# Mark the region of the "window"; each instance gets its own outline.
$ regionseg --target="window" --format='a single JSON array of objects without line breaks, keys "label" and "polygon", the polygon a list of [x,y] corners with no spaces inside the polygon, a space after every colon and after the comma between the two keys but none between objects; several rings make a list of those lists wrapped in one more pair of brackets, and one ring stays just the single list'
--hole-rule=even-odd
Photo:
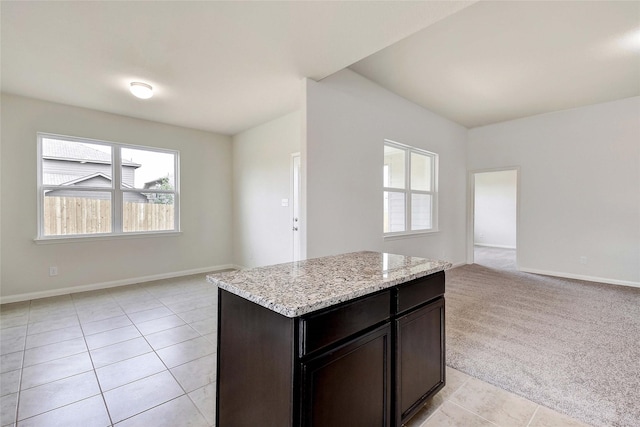
[{"label": "window", "polygon": [[175,151],[39,133],[38,142],[38,238],[82,237],[101,235],[119,235],[179,231],[179,188],[178,183],[179,153]]},{"label": "window", "polygon": [[384,153],[383,176],[384,224],[383,231],[385,235],[399,235],[437,231],[437,168],[438,158],[436,154],[394,142],[384,141]]}]

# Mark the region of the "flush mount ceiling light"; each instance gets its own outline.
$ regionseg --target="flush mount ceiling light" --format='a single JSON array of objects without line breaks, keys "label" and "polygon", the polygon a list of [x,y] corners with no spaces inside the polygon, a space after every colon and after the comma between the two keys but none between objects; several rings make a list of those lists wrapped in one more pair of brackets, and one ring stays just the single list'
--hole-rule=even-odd
[{"label": "flush mount ceiling light", "polygon": [[153,89],[151,85],[145,83],[139,82],[130,82],[130,90],[133,95],[139,98],[143,99],[147,99],[153,97]]}]

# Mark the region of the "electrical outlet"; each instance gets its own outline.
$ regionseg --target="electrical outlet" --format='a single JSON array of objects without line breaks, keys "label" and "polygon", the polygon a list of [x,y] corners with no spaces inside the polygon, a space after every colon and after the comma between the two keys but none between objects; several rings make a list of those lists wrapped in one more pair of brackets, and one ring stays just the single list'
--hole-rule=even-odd
[{"label": "electrical outlet", "polygon": [[580,264],[586,265],[587,263],[587,257],[585,256],[580,256],[579,260]]},{"label": "electrical outlet", "polygon": [[58,274],[58,270],[57,266],[50,266],[49,269],[49,276],[57,276]]}]

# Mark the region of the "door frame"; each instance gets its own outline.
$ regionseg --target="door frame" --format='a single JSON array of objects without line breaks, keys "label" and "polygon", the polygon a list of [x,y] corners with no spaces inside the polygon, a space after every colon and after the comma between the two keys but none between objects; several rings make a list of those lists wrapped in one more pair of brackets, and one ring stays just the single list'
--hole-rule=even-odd
[{"label": "door frame", "polygon": [[519,269],[518,255],[520,246],[520,198],[521,187],[520,182],[521,173],[520,166],[512,166],[508,167],[468,170],[467,215],[467,237],[466,241],[467,255],[467,264],[474,264],[474,256],[475,200],[475,175],[481,173],[493,172],[512,171],[516,171],[516,269]]},{"label": "door frame", "polygon": [[[300,152],[291,153],[290,168],[290,198],[291,202],[290,217],[292,232],[291,248],[292,260],[294,262],[302,259],[302,248],[301,207],[301,198],[300,198],[302,189],[301,162],[302,160]],[[296,158],[298,163],[297,178],[297,187],[295,182],[296,178]],[[298,210],[297,214],[298,222],[295,221],[296,214],[295,210],[297,205]],[[296,248],[296,234],[297,233],[298,244]],[[298,231],[293,230],[294,226],[298,228]]]}]

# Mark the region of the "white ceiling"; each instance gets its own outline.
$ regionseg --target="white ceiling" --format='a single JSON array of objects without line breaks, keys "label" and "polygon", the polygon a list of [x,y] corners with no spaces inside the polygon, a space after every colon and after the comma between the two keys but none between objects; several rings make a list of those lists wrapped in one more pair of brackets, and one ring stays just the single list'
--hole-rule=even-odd
[{"label": "white ceiling", "polygon": [[[301,78],[321,79],[348,66],[393,91],[468,128],[534,114],[640,95],[640,2],[438,2],[434,1],[338,2],[1,2],[1,84],[4,92],[231,135],[300,107]],[[157,90],[153,98],[145,102],[128,94],[128,83],[134,80],[149,82]]]},{"label": "white ceiling", "polygon": [[469,128],[532,115],[593,104],[640,95],[640,1],[603,1],[495,2],[477,3],[421,31],[354,64],[350,68],[394,92],[416,103]]},{"label": "white ceiling", "polygon": [[[186,2],[79,2],[1,2],[1,28],[2,90],[6,92],[135,117],[227,134],[236,133],[299,108],[303,78],[322,79],[468,5],[473,2]],[[146,102],[129,95],[128,84],[134,80],[149,82],[155,89],[155,96]]]}]

